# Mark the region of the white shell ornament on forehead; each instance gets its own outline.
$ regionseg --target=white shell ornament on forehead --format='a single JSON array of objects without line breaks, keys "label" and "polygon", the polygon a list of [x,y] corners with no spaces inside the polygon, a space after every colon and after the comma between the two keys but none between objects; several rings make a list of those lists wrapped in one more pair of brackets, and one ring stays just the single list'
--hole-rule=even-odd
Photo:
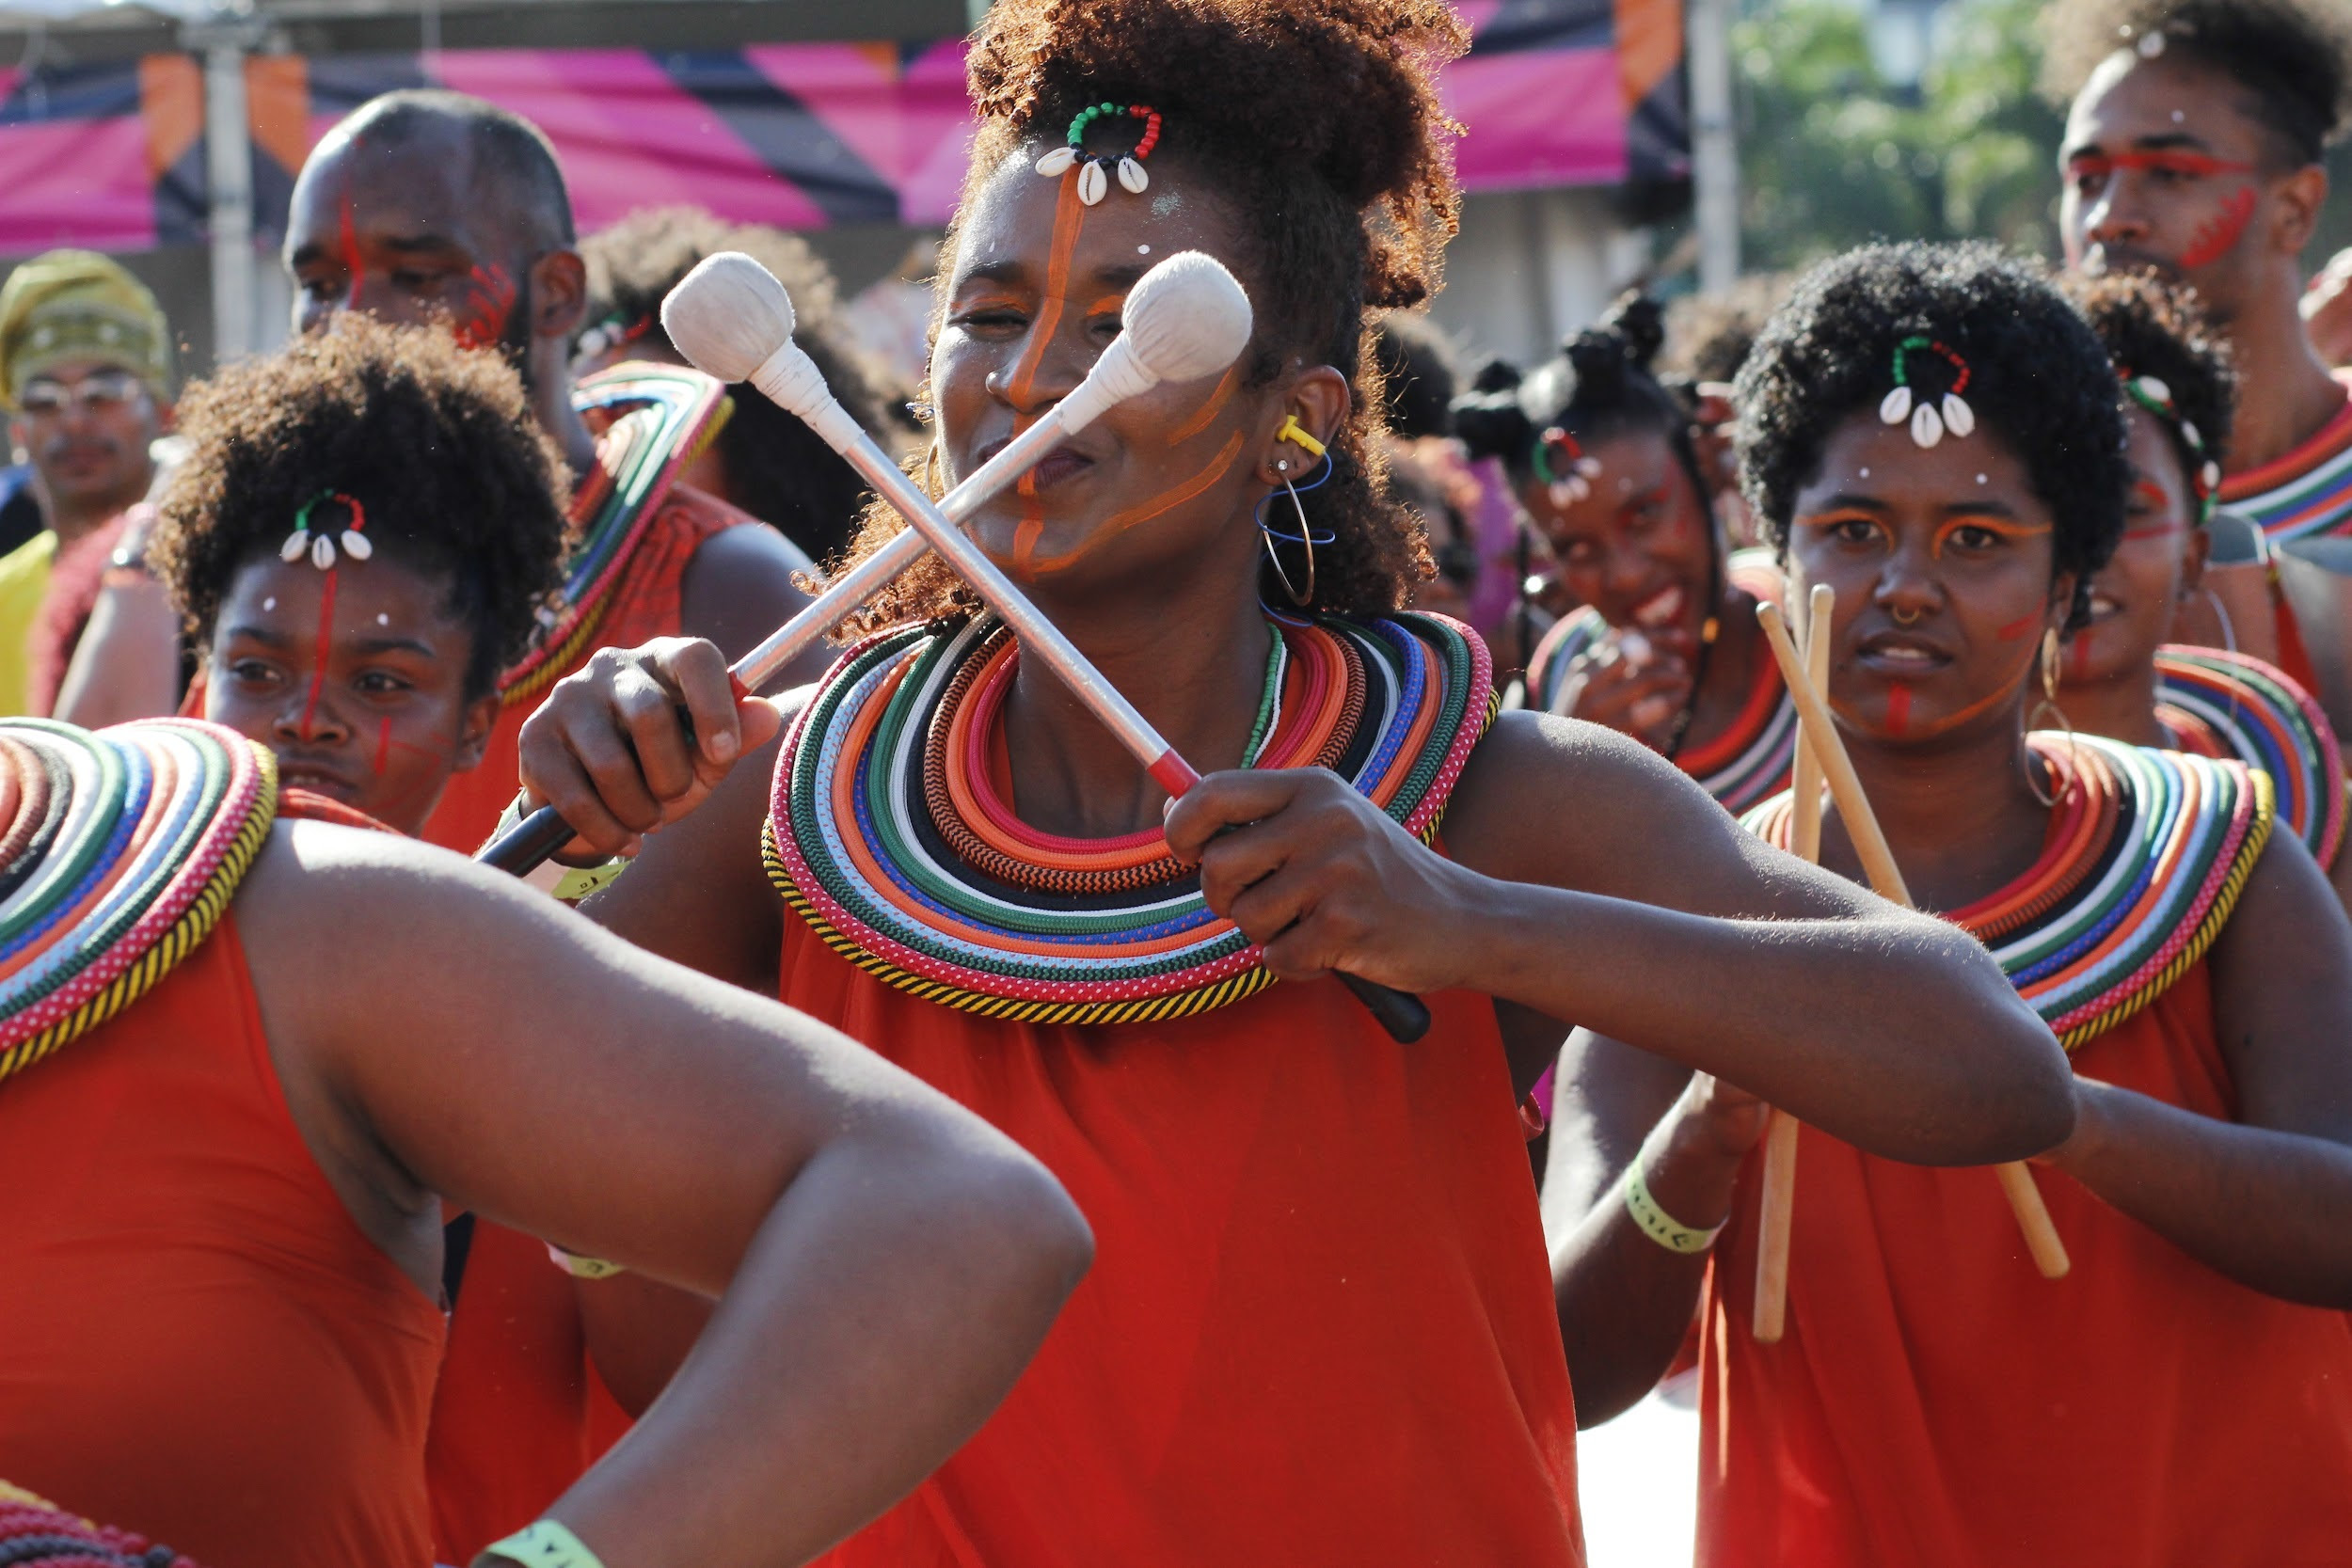
[{"label": "white shell ornament on forehead", "polygon": [[2143,58],[2153,60],[2161,55],[2167,47],[2167,39],[2164,31],[2153,29],[2140,35],[2134,46],[2139,55]]},{"label": "white shell ornament on forehead", "polygon": [[[1878,413],[1883,423],[1892,426],[1908,423],[1911,439],[1924,451],[1937,446],[1947,433],[1958,439],[1972,436],[1977,423],[1973,409],[1962,395],[1971,379],[1971,372],[1958,354],[1943,344],[1919,334],[1904,338],[1896,348],[1893,359],[1894,386],[1883,399]],[[1909,361],[1912,355],[1922,352],[1943,358],[1953,372],[1953,384],[1940,400],[1933,402],[1915,393],[1909,383]]]},{"label": "white shell ornament on forehead", "polygon": [[[1147,192],[1151,182],[1144,166],[1161,133],[1161,114],[1147,105],[1123,105],[1105,102],[1081,109],[1068,127],[1064,145],[1051,150],[1039,158],[1034,170],[1042,177],[1058,179],[1076,168],[1076,193],[1084,205],[1098,205],[1107,194],[1114,174],[1120,188],[1136,196]],[[1124,155],[1088,155],[1084,145],[1086,133],[1094,120],[1108,117],[1142,120],[1144,128],[1133,150]]]},{"label": "white shell ornament on forehead", "polygon": [[1076,149],[1066,145],[1054,149],[1042,156],[1034,166],[1038,175],[1057,179],[1075,164],[1078,156]]},{"label": "white shell ornament on forehead", "polygon": [[[338,539],[342,552],[355,562],[364,562],[373,555],[373,543],[364,535],[365,511],[358,499],[340,492],[326,491],[311,498],[297,513],[294,530],[280,546],[280,558],[288,563],[297,562],[307,555],[314,566],[323,571],[331,570],[338,561]],[[323,502],[339,502],[348,510],[349,520],[337,535],[323,528],[312,530],[311,521],[314,512]]]},{"label": "white shell ornament on forehead", "polygon": [[1108,182],[1099,163],[1089,162],[1079,169],[1077,190],[1081,201],[1088,206],[1097,205],[1106,193]]}]

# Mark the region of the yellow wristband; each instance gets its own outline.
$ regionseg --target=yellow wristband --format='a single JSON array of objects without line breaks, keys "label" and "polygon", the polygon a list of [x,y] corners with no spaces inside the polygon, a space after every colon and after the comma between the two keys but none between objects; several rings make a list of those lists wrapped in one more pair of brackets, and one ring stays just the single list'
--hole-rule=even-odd
[{"label": "yellow wristband", "polygon": [[625,1266],[606,1260],[571,1253],[549,1243],[548,1253],[553,1262],[576,1278],[594,1281],[627,1273]]},{"label": "yellow wristband", "polygon": [[484,1549],[484,1556],[495,1556],[532,1568],[604,1568],[598,1557],[566,1527],[555,1519],[543,1517],[520,1531]]},{"label": "yellow wristband", "polygon": [[1666,1213],[1649,1192],[1638,1154],[1628,1169],[1623,1184],[1625,1206],[1643,1234],[1669,1251],[1687,1256],[1707,1252],[1721,1232],[1723,1225],[1703,1231],[1685,1226]]}]

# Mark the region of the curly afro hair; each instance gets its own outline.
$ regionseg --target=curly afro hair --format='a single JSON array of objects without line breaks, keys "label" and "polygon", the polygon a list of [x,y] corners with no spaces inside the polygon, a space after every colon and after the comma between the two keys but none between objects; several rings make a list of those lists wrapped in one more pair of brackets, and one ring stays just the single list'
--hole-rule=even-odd
[{"label": "curly afro hair", "polygon": [[1371,347],[1382,388],[1384,423],[1391,435],[1409,440],[1452,435],[1452,405],[1460,377],[1454,346],[1442,328],[1420,311],[1393,311],[1381,314],[1375,325]]},{"label": "curly afro hair", "polygon": [[493,690],[499,672],[524,652],[540,600],[560,584],[566,522],[560,499],[569,483],[559,455],[532,417],[516,372],[494,352],[460,349],[444,330],[389,326],[361,314],[343,314],[325,332],[300,339],[275,354],[237,363],[189,388],[179,406],[179,428],[191,449],[167,488],[149,554],[197,645],[208,644],[220,606],[237,572],[251,562],[276,557],[302,506],[326,490],[347,492],[367,508],[367,535],[380,554],[421,573],[449,577],[448,613],[473,628],[473,648],[465,686],[469,699]]},{"label": "curly afro hair", "polygon": [[2122,538],[2130,481],[2119,382],[2095,333],[2038,265],[2005,256],[1994,245],[1907,244],[1870,245],[1822,263],[1802,277],[1788,303],[1767,323],[1735,385],[1740,417],[1738,448],[1743,491],[1774,546],[1786,553],[1796,496],[1817,475],[1825,447],[1838,425],[1856,414],[1875,414],[1890,388],[1889,357],[1902,338],[1922,334],[1952,348],[1970,368],[1969,402],[1982,429],[2015,452],[2054,520],[2054,571],[2076,576],[2071,627],[2087,619],[2090,580]]},{"label": "curly afro hair", "polygon": [[1696,383],[1730,384],[1745,360],[1764,323],[1788,295],[1794,277],[1782,271],[1744,275],[1725,289],[1686,295],[1674,300],[1666,309],[1666,344],[1660,362],[1663,373]]},{"label": "curly afro hair", "polygon": [[2175,50],[2226,75],[2246,89],[2242,110],[2270,130],[2294,166],[2316,162],[2352,119],[2352,11],[2340,0],[2063,0],[2042,12],[2044,89],[2062,103],[2077,95],[2100,64],[2116,51],[2158,34],[2167,55]]},{"label": "curly afro hair", "polygon": [[2060,284],[2105,346],[2120,380],[2151,375],[2165,383],[2183,420],[2196,428],[2207,447],[2201,457],[2189,446],[2177,425],[2165,421],[2185,474],[2193,477],[2203,461],[2224,464],[2237,400],[2238,380],[2230,345],[2208,323],[2192,290],[2143,274],[2113,274],[2093,277],[2069,274]]},{"label": "curly afro hair", "polygon": [[[1437,69],[1468,49],[1467,28],[1444,0],[997,0],[973,40],[967,65],[969,92],[980,124],[965,183],[963,208],[1013,150],[1059,142],[1080,108],[1105,101],[1149,103],[1165,116],[1155,158],[1201,172],[1220,194],[1240,239],[1232,262],[1256,309],[1248,382],[1268,386],[1292,354],[1338,369],[1351,383],[1351,417],[1328,443],[1335,471],[1305,502],[1311,526],[1338,536],[1317,551],[1319,610],[1378,614],[1400,607],[1432,568],[1419,517],[1385,494],[1377,433],[1384,401],[1370,344],[1372,312],[1418,307],[1438,290],[1443,244],[1454,232],[1459,202],[1451,158],[1453,125],[1437,99]],[[857,626],[968,612],[978,600],[935,559],[926,558],[872,603]],[[870,509],[856,551],[875,549],[904,525],[881,508]],[[941,468],[935,445],[919,472],[937,494]],[[1283,595],[1269,574],[1263,590],[1277,603]]]},{"label": "curly afro hair", "polygon": [[[829,388],[863,428],[887,447],[896,436],[883,379],[854,347],[838,315],[834,279],[825,264],[800,237],[763,225],[730,225],[704,209],[684,206],[641,210],[586,239],[580,247],[588,270],[590,298],[579,348],[583,355],[639,341],[680,358],[659,320],[661,301],[694,266],[712,254],[732,249],[753,256],[784,283],[794,304],[796,342],[815,360]],[[746,385],[732,387],[733,412],[718,436],[718,448],[735,504],[780,530],[816,562],[832,560],[848,545],[870,491],[855,471],[806,424]]]}]

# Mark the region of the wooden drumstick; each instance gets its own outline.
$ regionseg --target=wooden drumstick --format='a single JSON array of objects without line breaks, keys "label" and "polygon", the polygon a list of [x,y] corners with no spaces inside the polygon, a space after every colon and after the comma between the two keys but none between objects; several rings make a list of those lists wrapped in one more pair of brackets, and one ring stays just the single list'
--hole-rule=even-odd
[{"label": "wooden drumstick", "polygon": [[[1820,690],[1813,686],[1798,657],[1777,604],[1760,602],[1756,615],[1776,657],[1804,732],[1822,764],[1828,787],[1871,887],[1883,896],[1909,907],[1915,907]],[[2045,1277],[2056,1279],[2069,1273],[2070,1260],[2029,1171],[2023,1162],[2007,1162],[1994,1167],[2037,1266]]]},{"label": "wooden drumstick", "polygon": [[[1761,1343],[1778,1343],[1784,1332],[1800,1123],[1788,1112],[1774,1110],[1767,1136],[1760,1199],[1756,1283],[1752,1320],[1753,1337]],[[1822,771],[1820,759],[1802,728],[1793,752],[1791,851],[1808,863],[1819,864]],[[1836,593],[1828,584],[1815,584],[1811,591],[1805,626],[1805,662],[1808,678],[1816,691],[1828,689],[1832,642],[1829,632]]]}]

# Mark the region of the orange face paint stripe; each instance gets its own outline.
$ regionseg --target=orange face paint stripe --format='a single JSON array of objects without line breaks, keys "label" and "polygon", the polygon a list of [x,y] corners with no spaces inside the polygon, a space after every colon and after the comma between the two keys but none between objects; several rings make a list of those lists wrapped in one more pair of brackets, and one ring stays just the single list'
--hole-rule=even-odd
[{"label": "orange face paint stripe", "polygon": [[1178,445],[1205,430],[1230,400],[1238,384],[1243,362],[1237,358],[1213,389],[1201,406],[1168,434],[1168,445]]},{"label": "orange face paint stripe", "polygon": [[1243,433],[1235,431],[1207,467],[1190,481],[1167,492],[1164,496],[1106,518],[1069,551],[1035,562],[1038,570],[1057,570],[1134,527],[1144,523],[1193,499],[1222,480],[1239,455],[1244,444]]},{"label": "orange face paint stripe", "polygon": [[2009,518],[1986,515],[1965,514],[1947,519],[1939,526],[1931,542],[1931,559],[1940,559],[1947,542],[1963,528],[1978,528],[2010,540],[2029,538],[2051,532],[2051,526],[2024,524]]},{"label": "orange face paint stripe", "polygon": [[1087,208],[1078,198],[1075,169],[1064,174],[1057,197],[1054,235],[1039,314],[1031,328],[1031,339],[1008,383],[1009,393],[1016,405],[1027,403],[1038,371],[1057,331],[1075,247]]}]

